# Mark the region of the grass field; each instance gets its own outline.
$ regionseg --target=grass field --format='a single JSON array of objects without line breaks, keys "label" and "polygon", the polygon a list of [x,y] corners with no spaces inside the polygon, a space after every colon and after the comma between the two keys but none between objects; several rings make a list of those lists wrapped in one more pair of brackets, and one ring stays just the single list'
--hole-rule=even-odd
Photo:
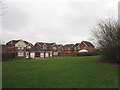
[{"label": "grass field", "polygon": [[4,62],[2,63],[3,67],[3,88],[117,88],[118,86],[118,67],[116,66],[102,64],[98,64],[97,61],[99,60],[100,56],[88,56],[84,57],[73,57],[58,59],[39,60],[25,60]]}]

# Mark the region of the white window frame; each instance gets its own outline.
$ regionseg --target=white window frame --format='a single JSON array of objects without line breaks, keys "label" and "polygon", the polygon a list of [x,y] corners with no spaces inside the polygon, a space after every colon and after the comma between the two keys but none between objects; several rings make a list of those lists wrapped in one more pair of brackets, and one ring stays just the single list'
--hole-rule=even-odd
[{"label": "white window frame", "polygon": [[58,52],[54,52],[54,56],[57,56],[58,54]]},{"label": "white window frame", "polygon": [[24,56],[24,52],[23,51],[19,51],[18,53],[18,57],[23,57]]}]

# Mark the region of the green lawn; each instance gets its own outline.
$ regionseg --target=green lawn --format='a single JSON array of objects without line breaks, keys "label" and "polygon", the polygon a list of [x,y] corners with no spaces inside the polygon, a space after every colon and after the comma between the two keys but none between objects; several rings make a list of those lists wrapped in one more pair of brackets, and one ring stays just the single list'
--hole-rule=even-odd
[{"label": "green lawn", "polygon": [[58,59],[39,60],[24,60],[4,62],[2,63],[3,67],[3,88],[117,88],[118,86],[118,67],[116,66],[102,64],[98,64],[97,62],[100,58],[100,56],[88,56],[84,57],[73,57]]}]

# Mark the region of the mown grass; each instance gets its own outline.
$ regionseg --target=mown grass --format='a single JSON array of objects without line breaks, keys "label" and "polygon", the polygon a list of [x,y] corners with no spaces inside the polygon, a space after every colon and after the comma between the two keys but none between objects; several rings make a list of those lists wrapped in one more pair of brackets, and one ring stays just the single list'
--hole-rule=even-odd
[{"label": "mown grass", "polygon": [[100,57],[101,56],[88,56],[84,57],[73,57],[58,59],[39,60],[24,60],[4,62],[2,63],[3,67],[3,88],[117,88],[118,86],[118,67],[116,66],[101,64],[99,64],[97,63]]}]

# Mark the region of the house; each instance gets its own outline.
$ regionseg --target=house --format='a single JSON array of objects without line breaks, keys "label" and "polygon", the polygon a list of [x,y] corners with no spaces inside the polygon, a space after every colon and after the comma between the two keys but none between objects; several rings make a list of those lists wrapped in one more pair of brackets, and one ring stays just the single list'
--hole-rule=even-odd
[{"label": "house", "polygon": [[76,43],[75,46],[76,50],[75,48],[76,52],[76,53],[81,50],[87,50],[89,54],[90,53],[95,53],[96,51],[95,47],[91,42],[85,41],[80,42],[82,43]]},{"label": "house", "polygon": [[74,44],[67,44],[63,46],[62,49],[62,54],[61,52],[60,56],[75,56],[74,49]]},{"label": "house", "polygon": [[80,43],[76,43],[74,46],[74,53],[77,53],[80,49]]},{"label": "house", "polygon": [[93,44],[87,41],[82,41],[81,43],[71,44],[62,45],[62,44],[51,43],[37,42],[34,46],[30,43],[21,39],[19,40],[12,40],[6,43],[6,45],[2,45],[3,52],[2,53],[4,58],[7,60],[8,57],[8,59],[19,58],[45,58],[55,57],[62,56],[75,56],[79,53],[77,52],[83,52],[83,51],[85,52],[92,53],[92,54],[96,52],[96,50]]},{"label": "house", "polygon": [[11,54],[13,57],[14,58],[29,58],[30,50],[31,49],[33,45],[30,43],[21,39],[19,40],[12,40],[6,43],[6,46],[7,54]]},{"label": "house", "polygon": [[59,52],[58,54],[58,47],[56,43],[48,43],[38,42],[32,47],[30,55],[30,58],[47,58],[54,57],[58,56]]},{"label": "house", "polygon": [[74,50],[74,44],[67,44],[63,46],[63,49],[64,53],[72,53]]}]

